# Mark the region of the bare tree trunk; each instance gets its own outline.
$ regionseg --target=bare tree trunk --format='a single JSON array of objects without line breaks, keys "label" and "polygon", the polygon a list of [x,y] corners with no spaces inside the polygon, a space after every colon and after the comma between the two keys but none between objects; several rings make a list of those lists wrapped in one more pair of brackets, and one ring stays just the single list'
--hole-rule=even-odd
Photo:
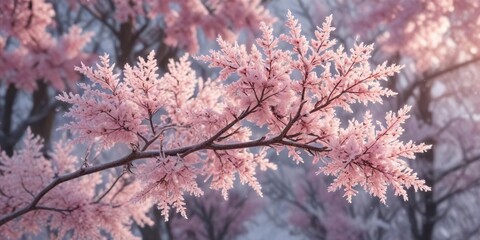
[{"label": "bare tree trunk", "polygon": [[50,147],[51,136],[54,125],[56,113],[54,109],[49,110],[45,108],[49,105],[50,97],[48,93],[48,85],[41,81],[38,81],[38,88],[33,94],[33,106],[30,115],[35,115],[43,111],[49,111],[46,117],[35,123],[31,125],[31,129],[34,134],[39,136],[43,138],[45,143],[44,152],[48,151]]},{"label": "bare tree trunk", "polygon": [[12,125],[13,109],[16,98],[17,92],[17,88],[11,84],[10,84],[7,89],[5,98],[5,102],[3,107],[1,123],[1,129],[4,135],[4,139],[0,139],[0,148],[6,152],[9,157],[13,154],[13,150],[15,143],[12,143],[10,136],[12,128],[11,123]]}]

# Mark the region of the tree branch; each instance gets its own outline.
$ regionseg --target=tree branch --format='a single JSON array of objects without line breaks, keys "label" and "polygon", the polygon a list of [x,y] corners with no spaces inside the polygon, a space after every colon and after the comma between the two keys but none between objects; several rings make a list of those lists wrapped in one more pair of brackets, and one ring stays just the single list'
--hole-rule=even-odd
[{"label": "tree branch", "polygon": [[[208,149],[213,150],[226,150],[265,146],[279,144],[287,145],[312,151],[321,152],[327,151],[327,147],[318,147],[300,143],[287,141],[284,141],[280,135],[269,139],[260,138],[259,140],[249,141],[241,143],[225,144],[214,144],[212,138],[198,144],[185,147],[168,150],[163,152],[157,151],[133,152],[115,161],[110,162],[94,166],[82,168],[74,172],[58,177],[37,194],[29,205],[0,219],[0,226],[16,218],[36,209],[37,205],[44,196],[55,187],[64,182],[68,181],[87,175],[102,171],[108,169],[125,165],[139,159],[152,158],[162,156],[167,156],[188,155],[188,154],[196,151]],[[219,131],[223,133],[224,131]]]},{"label": "tree branch", "polygon": [[475,63],[480,62],[480,56],[476,56],[471,59],[454,65],[448,67],[442,70],[435,72],[424,77],[423,78],[413,82],[408,88],[403,91],[399,92],[404,96],[402,96],[402,100],[403,100],[400,105],[404,105],[408,99],[413,93],[416,88],[420,85],[422,84],[426,84],[443,75],[447,74],[451,72]]}]

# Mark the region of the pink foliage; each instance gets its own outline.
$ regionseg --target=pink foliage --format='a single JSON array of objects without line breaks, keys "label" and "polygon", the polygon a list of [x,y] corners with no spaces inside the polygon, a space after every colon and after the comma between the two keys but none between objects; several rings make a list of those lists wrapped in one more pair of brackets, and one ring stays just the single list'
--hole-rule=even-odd
[{"label": "pink foliage", "polygon": [[420,72],[445,62],[450,62],[471,54],[479,54],[478,45],[480,41],[480,36],[476,33],[480,23],[478,17],[480,10],[480,5],[478,1],[466,0],[435,0],[425,1],[407,0],[403,1],[389,0],[362,1],[352,0],[341,3],[355,5],[356,14],[346,14],[345,18],[353,32],[360,34],[368,32],[368,30],[381,31],[378,39],[383,49],[391,53],[401,51],[402,55],[410,57],[415,61],[416,67]]},{"label": "pink foliage", "polygon": [[[102,183],[101,174],[94,174],[87,178],[81,178],[67,182],[51,190],[38,203],[37,210],[27,213],[25,216],[0,227],[3,237],[18,238],[25,234],[35,235],[41,232],[47,221],[51,228],[59,231],[56,235],[60,240],[67,235],[77,239],[103,238],[102,230],[117,239],[131,239],[136,237],[132,235],[129,227],[134,219],[140,225],[152,222],[146,215],[150,205],[133,205],[128,203],[134,190],[139,188],[138,182],[133,182],[127,178],[120,178],[117,184],[109,191],[113,193],[104,197],[95,192],[96,185]],[[0,179],[0,203],[1,215],[7,214],[31,203],[34,197],[43,189],[57,176],[70,173],[76,166],[81,161],[71,154],[74,146],[68,142],[59,142],[55,147],[50,159],[45,158],[41,150],[43,146],[42,140],[33,136],[29,130],[25,137],[22,150],[15,152],[13,156],[9,157],[4,154],[0,157],[2,163]],[[110,174],[106,186],[112,186],[114,175]]]},{"label": "pink foliage", "polygon": [[[205,1],[195,0],[143,0],[139,1],[119,0],[114,0],[116,19],[121,22],[134,21],[140,16],[144,16],[153,20],[159,18],[163,20],[163,30],[166,35],[164,42],[169,46],[181,48],[193,53],[199,51],[199,44],[197,38],[198,33],[202,33],[210,39],[214,38],[219,34],[226,38],[233,39],[236,30],[242,29],[257,30],[259,22],[263,22],[271,23],[275,20],[262,5],[260,0],[209,0]],[[88,6],[93,7],[102,1],[82,1]]]},{"label": "pink foliage", "polygon": [[327,193],[328,187],[324,178],[318,177],[312,170],[308,170],[297,175],[303,179],[294,184],[294,195],[292,199],[287,199],[289,216],[289,222],[293,228],[293,233],[312,239],[327,239],[331,240],[340,239],[361,239],[368,231],[367,223],[350,213],[348,206],[339,193]]},{"label": "pink foliage", "polygon": [[52,4],[41,0],[34,0],[30,1],[2,1],[0,4],[0,28],[0,73],[2,80],[9,84],[13,84],[18,88],[28,91],[32,91],[36,89],[38,80],[51,84],[55,89],[62,90],[72,82],[76,82],[80,76],[73,70],[73,66],[81,61],[85,61],[89,59],[89,55],[83,52],[83,49],[90,40],[91,33],[82,33],[82,29],[77,26],[72,26],[66,34],[57,39],[49,32],[49,28],[54,24],[53,19],[55,15]]},{"label": "pink foliage", "polygon": [[345,187],[345,196],[351,203],[351,199],[357,192],[353,187],[357,185],[361,185],[374,196],[378,197],[385,204],[386,198],[387,185],[392,184],[396,195],[401,196],[406,200],[408,199],[404,185],[408,188],[413,187],[425,191],[431,189],[425,185],[425,180],[419,180],[413,170],[407,166],[406,162],[401,158],[406,158],[411,159],[415,158],[414,153],[423,151],[429,148],[423,144],[416,145],[411,142],[405,143],[398,140],[398,136],[402,135],[403,129],[399,126],[406,120],[409,107],[405,107],[399,111],[397,116],[391,112],[386,115],[386,127],[380,125],[380,131],[376,132],[375,127],[372,123],[371,115],[367,113],[363,122],[352,121],[346,129],[342,129],[337,139],[328,143],[332,150],[328,155],[331,160],[320,172],[337,177],[328,190],[333,191],[337,188]]},{"label": "pink foliage", "polygon": [[51,4],[41,0],[34,0],[30,1],[3,1],[0,4],[0,8],[2,12],[0,16],[0,25],[2,30],[8,35],[16,37],[23,43],[31,42],[38,40],[36,38],[43,35],[47,27],[53,23],[53,18],[55,14],[54,10]]},{"label": "pink foliage", "polygon": [[[140,179],[144,184],[143,188],[138,195],[138,200],[142,202],[149,198],[154,198],[158,202],[158,206],[161,210],[161,214],[167,219],[169,218],[169,214],[170,206],[172,206],[185,218],[187,218],[184,197],[185,192],[198,197],[204,193],[202,191],[197,185],[196,181],[197,173],[194,165],[197,161],[188,157],[182,159],[175,157],[168,157],[161,161],[139,165],[139,170],[142,174]],[[193,160],[189,163],[188,159]]]},{"label": "pink foliage", "polygon": [[[166,220],[171,207],[186,217],[185,194],[196,196],[204,194],[197,182],[202,176],[212,189],[220,190],[226,199],[237,178],[261,195],[261,186],[256,176],[258,168],[263,171],[277,167],[266,158],[269,147],[279,151],[287,150],[296,162],[304,162],[298,153],[302,151],[313,155],[315,164],[323,163],[319,171],[335,177],[330,189],[343,188],[349,202],[356,193],[355,186],[360,185],[368,192],[385,202],[387,185],[392,185],[396,193],[406,198],[405,188],[413,187],[425,191],[430,190],[404,162],[404,158],[413,158],[415,153],[426,151],[428,146],[401,142],[399,138],[403,130],[401,125],[407,117],[408,106],[397,114],[387,113],[385,127],[373,125],[370,114],[366,114],[363,122],[352,119],[347,127],[342,127],[342,121],[336,114],[340,109],[351,111],[350,104],[381,102],[383,97],[395,94],[379,83],[401,70],[401,66],[384,64],[371,68],[369,61],[373,47],[357,43],[347,54],[341,46],[334,50],[335,42],[330,39],[332,17],[315,31],[315,39],[309,40],[303,35],[297,20],[289,12],[286,25],[290,32],[277,38],[268,24],[261,24],[262,37],[250,48],[218,38],[219,50],[197,58],[221,69],[218,78],[204,81],[196,76],[186,55],[177,62],[171,61],[168,66],[169,73],[159,77],[153,51],[146,59],[140,58],[136,67],[125,65],[123,73],[115,73],[107,54],[95,68],[84,65],[75,69],[90,79],[90,83],[81,83],[82,94],[64,93],[57,98],[72,105],[66,115],[73,120],[62,128],[75,132],[77,142],[96,144],[101,151],[121,142],[131,147],[131,153],[122,159],[94,166],[84,166],[73,175],[64,175],[54,170],[71,171],[74,160],[61,150],[53,155],[60,163],[53,165],[39,153],[40,143],[29,134],[26,141],[34,149],[15,154],[13,158],[4,157],[2,170],[11,173],[2,176],[9,192],[5,192],[4,215],[25,206],[58,174],[68,182],[58,185],[43,195],[21,220],[10,222],[15,229],[35,229],[28,226],[48,222],[62,235],[73,229],[79,238],[100,237],[100,228],[116,237],[127,234],[131,216],[139,223],[148,222],[143,214],[151,203],[157,204]],[[94,187],[101,183],[98,171],[124,165],[128,170],[136,159],[145,159],[139,163],[135,162],[138,181],[118,183],[108,193],[125,186],[116,194],[95,195]],[[40,164],[38,168],[28,168],[25,177],[15,172],[23,170],[25,163]],[[262,128],[267,131],[259,139],[252,136],[252,127]],[[291,49],[283,50],[277,46],[282,42],[288,44]],[[38,206],[58,209],[55,211],[39,211]],[[145,204],[126,204],[132,198]],[[21,183],[28,180],[27,188],[22,188]],[[87,174],[94,174],[87,178],[77,178]],[[43,169],[42,174],[35,173],[39,169]]]},{"label": "pink foliage", "polygon": [[[287,23],[290,33],[278,39],[273,36],[271,28],[264,24],[261,28],[263,35],[249,51],[245,46],[229,43],[219,38],[220,50],[198,58],[222,69],[218,79],[205,82],[195,77],[185,56],[179,63],[170,62],[169,67],[170,73],[158,79],[153,52],[146,61],[140,58],[138,67],[125,66],[123,81],[113,71],[113,66],[108,65],[108,56],[103,57],[97,71],[85,66],[77,69],[93,81],[94,85],[80,84],[84,91],[83,95],[64,94],[58,98],[74,105],[66,115],[75,119],[64,127],[78,133],[79,141],[94,142],[100,140],[101,146],[107,148],[118,142],[138,146],[144,144],[144,149],[159,149],[192,148],[175,156],[160,156],[157,160],[139,168],[144,176],[144,189],[140,193],[140,199],[155,198],[166,217],[170,204],[185,215],[183,193],[188,192],[195,195],[202,193],[195,183],[196,176],[200,174],[206,175],[214,189],[220,189],[227,198],[227,190],[232,188],[237,173],[242,183],[247,183],[259,193],[261,188],[255,176],[257,167],[265,168],[274,166],[265,159],[265,153],[255,154],[245,147],[272,146],[278,150],[287,149],[301,162],[295,151],[302,149],[307,151],[317,158],[326,158],[326,166],[319,171],[337,177],[329,189],[345,188],[345,195],[349,201],[356,194],[355,185],[361,185],[369,192],[384,201],[387,186],[392,184],[397,194],[406,198],[404,186],[422,190],[428,190],[423,180],[419,180],[402,159],[414,157],[414,153],[426,150],[427,146],[401,142],[397,139],[403,131],[401,125],[407,117],[408,107],[395,114],[387,114],[387,126],[377,131],[368,113],[363,122],[352,120],[347,128],[340,127],[340,119],[335,116],[336,108],[350,109],[350,104],[357,102],[381,102],[381,96],[394,95],[391,91],[383,88],[378,80],[384,80],[401,69],[395,65],[389,66],[385,63],[371,70],[368,61],[373,47],[357,44],[347,56],[342,47],[335,50],[330,50],[336,42],[329,40],[331,17],[315,33],[316,38],[310,42],[302,35],[300,26],[290,13]],[[253,140],[246,121],[261,127],[266,125],[269,131],[262,139]],[[281,50],[276,47],[281,39],[292,45],[293,50]],[[227,78],[236,80],[232,83],[223,84]],[[153,117],[156,112],[162,112],[161,117]],[[198,87],[198,93],[194,96],[194,89]]]},{"label": "pink foliage", "polygon": [[249,192],[244,192],[236,191],[230,194],[229,199],[225,201],[220,193],[213,191],[209,191],[201,198],[187,198],[188,212],[189,219],[178,217],[172,218],[172,223],[175,227],[172,232],[173,238],[181,240],[185,239],[233,239],[247,232],[245,223],[250,220],[255,216],[262,206],[260,199],[256,198]]}]

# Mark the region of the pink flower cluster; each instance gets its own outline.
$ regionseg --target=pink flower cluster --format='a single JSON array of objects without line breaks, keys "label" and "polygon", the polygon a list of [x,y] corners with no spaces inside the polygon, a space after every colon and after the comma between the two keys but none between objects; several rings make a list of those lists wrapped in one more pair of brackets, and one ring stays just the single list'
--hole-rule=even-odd
[{"label": "pink flower cluster", "polygon": [[32,91],[37,88],[37,81],[43,81],[51,85],[58,90],[63,90],[72,83],[79,79],[79,75],[73,70],[73,66],[81,61],[85,61],[89,59],[89,55],[83,52],[83,50],[91,38],[91,33],[82,33],[82,29],[75,25],[70,28],[68,32],[57,39],[49,32],[49,28],[54,24],[55,11],[54,11],[51,3],[48,3],[43,0],[32,0],[30,1],[2,1],[0,4],[0,28],[0,74],[5,82],[23,90]]},{"label": "pink flower cluster", "polygon": [[[304,150],[326,163],[318,171],[336,177],[329,189],[344,188],[348,201],[356,194],[355,186],[360,185],[384,202],[387,185],[392,185],[397,194],[407,198],[404,186],[428,190],[423,181],[418,179],[402,159],[414,157],[414,153],[425,151],[428,146],[401,142],[398,138],[402,132],[401,125],[407,117],[408,106],[397,114],[389,113],[386,118],[386,126],[373,124],[368,112],[363,122],[352,120],[346,128],[341,127],[341,120],[335,115],[338,108],[349,110],[352,103],[382,102],[380,97],[394,95],[391,91],[382,87],[379,80],[385,80],[400,70],[400,66],[383,64],[372,69],[368,61],[373,47],[361,44],[355,45],[348,55],[341,46],[333,51],[334,42],[328,38],[332,30],[330,17],[315,33],[316,38],[309,41],[302,35],[300,26],[290,13],[286,25],[291,32],[276,39],[272,34],[272,29],[265,24],[260,27],[264,35],[248,51],[245,46],[227,42],[219,38],[220,50],[197,58],[221,69],[218,79],[204,81],[196,77],[185,56],[178,62],[169,63],[169,73],[160,78],[156,73],[156,63],[152,52],[146,60],[140,59],[137,67],[125,66],[123,81],[108,63],[108,56],[104,56],[97,70],[84,66],[77,69],[92,80],[93,84],[81,84],[85,94],[64,94],[58,98],[73,105],[67,115],[75,120],[64,127],[77,133],[79,141],[96,142],[106,149],[116,143],[126,143],[141,151],[154,149],[161,152],[159,156],[139,166],[139,174],[145,183],[139,199],[154,197],[166,217],[170,205],[185,215],[183,192],[198,195],[202,194],[196,183],[197,176],[203,175],[210,179],[212,188],[222,190],[226,198],[228,189],[232,188],[237,173],[241,182],[249,184],[261,195],[261,188],[255,176],[257,168],[275,168],[265,157],[265,149],[288,150],[296,161],[303,162],[296,151]],[[269,129],[261,139],[252,139],[251,124]],[[280,40],[292,45],[292,50],[282,50],[277,47]],[[176,148],[175,156],[168,156],[165,152]],[[252,151],[257,147],[261,152]]]},{"label": "pink flower cluster", "polygon": [[400,51],[402,55],[410,58],[414,61],[416,69],[423,71],[437,67],[444,63],[449,63],[453,60],[461,60],[470,55],[477,55],[480,38],[477,32],[480,22],[478,18],[480,11],[480,5],[478,1],[464,0],[440,0],[422,1],[408,0],[402,1],[386,0],[378,1],[365,1],[361,3],[357,1],[346,1],[342,4],[354,4],[359,14],[346,14],[345,18],[353,32],[361,34],[370,30],[377,31],[381,29],[378,39],[385,51],[392,53]]},{"label": "pink flower cluster", "polygon": [[[197,0],[143,0],[139,1],[119,0],[114,0],[115,12],[115,18],[121,22],[134,21],[141,15],[153,20],[161,17],[163,30],[166,34],[165,43],[170,46],[176,47],[187,50],[192,53],[198,52],[199,48],[197,37],[198,33],[203,33],[207,37],[211,39],[219,35],[233,39],[235,35],[234,31],[240,29],[258,30],[258,23],[263,21],[271,23],[275,20],[263,6],[260,0],[230,0],[226,1],[214,0],[201,1]],[[103,2],[99,1],[91,0],[93,1],[83,1],[84,4],[92,7]],[[74,6],[79,2],[73,2]]]},{"label": "pink flower cluster", "polygon": [[[0,227],[3,238],[19,238],[24,234],[36,235],[42,232],[47,223],[51,229],[57,230],[51,238],[62,239],[67,236],[76,239],[99,239],[104,237],[102,232],[106,232],[116,239],[134,239],[135,237],[130,230],[132,219],[140,225],[153,223],[146,215],[151,206],[147,205],[134,205],[130,203],[131,196],[139,187],[139,183],[130,178],[125,177],[116,179],[117,174],[109,173],[106,177],[105,184],[107,188],[98,192],[94,191],[103,181],[100,173],[96,173],[87,178],[80,178],[66,182],[52,189],[37,204],[35,210],[28,213],[23,216]],[[6,215],[32,203],[36,195],[40,193],[51,181],[59,176],[73,172],[81,161],[72,154],[73,146],[71,142],[61,141],[56,144],[48,159],[42,154],[43,141],[28,131],[23,142],[23,148],[10,157],[3,153],[0,157],[2,164],[0,168],[2,175],[0,175],[0,215]]]},{"label": "pink flower cluster", "polygon": [[[71,171],[74,160],[61,147],[54,152],[60,156],[49,163],[39,152],[40,142],[29,134],[26,141],[32,149],[17,153],[11,158],[2,156],[2,171],[9,174],[1,175],[3,214],[7,214],[25,206],[28,213],[20,220],[7,223],[14,229],[28,229],[27,224],[34,225],[49,221],[61,236],[72,228],[79,237],[100,236],[100,225],[108,234],[127,234],[130,216],[139,223],[149,223],[144,214],[150,203],[155,203],[161,210],[163,216],[168,219],[170,207],[186,217],[185,194],[199,196],[204,193],[197,183],[200,178],[210,184],[211,189],[220,190],[226,199],[236,180],[250,186],[261,195],[261,186],[256,176],[257,171],[277,168],[267,157],[267,150],[286,151],[298,163],[304,162],[299,152],[309,153],[320,168],[318,172],[334,176],[330,189],[343,188],[348,201],[357,193],[356,186],[360,185],[367,191],[385,202],[387,186],[392,185],[396,194],[407,198],[405,188],[412,187],[424,191],[429,190],[423,180],[419,180],[403,160],[428,149],[424,144],[405,143],[399,140],[409,107],[405,107],[398,114],[387,113],[386,124],[373,124],[371,115],[367,113],[363,121],[352,119],[345,128],[337,114],[340,109],[351,111],[350,104],[380,102],[382,97],[394,94],[379,83],[401,70],[401,66],[384,64],[371,68],[369,61],[373,47],[359,43],[347,52],[341,47],[334,49],[336,42],[330,39],[332,17],[328,17],[324,24],[315,31],[315,39],[308,40],[301,32],[301,26],[289,12],[286,23],[289,33],[276,38],[270,25],[261,24],[262,37],[250,48],[218,38],[220,50],[196,58],[221,69],[218,78],[206,80],[197,77],[186,56],[168,65],[169,72],[161,77],[157,73],[157,65],[153,51],[146,59],[140,58],[136,66],[125,65],[123,74],[115,72],[106,54],[96,68],[83,65],[75,69],[87,77],[91,82],[79,84],[82,94],[63,93],[57,99],[73,105],[65,115],[73,120],[62,128],[75,132],[75,142],[94,143],[102,150],[119,143],[129,146],[133,152],[121,159],[93,166],[85,166],[69,175],[59,171]],[[128,169],[134,169],[136,181],[117,183],[100,195],[94,193],[94,186],[101,183],[99,171],[123,165]],[[262,137],[252,134],[252,127],[266,129]],[[65,183],[47,184],[58,175]],[[278,48],[281,41],[291,46],[286,50]],[[132,199],[143,204],[123,204]],[[88,178],[78,178],[88,174],[95,174]]]}]

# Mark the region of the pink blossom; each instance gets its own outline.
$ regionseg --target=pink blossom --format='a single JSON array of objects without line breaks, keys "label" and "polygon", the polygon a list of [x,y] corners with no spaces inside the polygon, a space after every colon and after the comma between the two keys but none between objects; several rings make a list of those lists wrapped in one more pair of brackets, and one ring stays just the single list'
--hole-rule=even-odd
[{"label": "pink blossom", "polygon": [[[22,234],[33,235],[40,233],[47,222],[51,228],[57,230],[56,237],[61,238],[73,234],[72,238],[79,239],[104,238],[102,232],[106,232],[115,238],[126,239],[136,238],[130,231],[131,219],[135,220],[140,225],[152,223],[146,215],[150,206],[146,205],[135,205],[130,202],[131,195],[138,189],[138,182],[133,182],[133,178],[126,178],[123,173],[118,177],[110,174],[106,183],[107,188],[97,193],[94,189],[103,182],[100,174],[94,174],[87,178],[80,178],[65,183],[51,190],[38,203],[34,210],[17,220],[8,223],[0,228],[4,237],[20,238]],[[4,153],[0,158],[3,165],[1,166],[0,187],[1,191],[0,198],[1,214],[7,214],[29,204],[38,193],[60,174],[67,174],[72,172],[80,161],[72,155],[73,145],[69,142],[59,143],[51,154],[52,160],[46,159],[41,150],[43,143],[41,139],[35,136],[28,130],[24,140],[22,150],[15,152],[12,157],[7,157]],[[104,195],[109,192],[113,194]]]},{"label": "pink blossom", "polygon": [[[9,84],[13,84],[17,88],[31,92],[37,88],[37,81],[41,80],[52,85],[55,89],[62,90],[68,87],[79,79],[79,75],[73,71],[73,66],[79,62],[89,60],[90,56],[82,51],[91,39],[91,33],[83,33],[80,27],[73,25],[68,32],[57,39],[48,31],[52,24],[55,13],[51,3],[47,3],[42,0],[33,0],[31,1],[3,1],[0,5],[0,44],[0,73],[2,80]],[[18,44],[7,44],[5,39],[10,38],[10,42],[17,40]]]},{"label": "pink blossom", "polygon": [[[20,216],[27,213],[19,222],[20,229],[25,227],[28,221],[46,221],[51,218],[51,224],[61,236],[73,229],[79,238],[100,237],[102,229],[115,237],[125,232],[131,217],[141,224],[150,222],[143,214],[151,204],[156,204],[167,220],[172,208],[187,218],[186,194],[198,197],[204,192],[198,185],[198,180],[204,180],[212,190],[220,190],[225,200],[237,180],[249,186],[261,196],[261,185],[257,177],[257,170],[275,169],[276,165],[267,158],[267,152],[272,149],[278,152],[286,150],[294,161],[301,163],[306,160],[300,153],[311,155],[320,172],[335,177],[328,190],[343,188],[348,202],[357,193],[357,184],[385,203],[387,186],[392,185],[396,194],[407,200],[406,188],[425,191],[430,190],[406,164],[405,159],[412,159],[416,154],[427,150],[428,146],[398,140],[403,131],[402,124],[408,117],[408,106],[396,113],[388,112],[384,124],[373,125],[371,114],[366,113],[363,122],[351,118],[346,127],[336,113],[343,110],[351,111],[351,104],[381,102],[383,97],[395,95],[380,83],[400,71],[401,66],[382,64],[373,68],[369,62],[374,47],[360,43],[347,51],[329,38],[332,30],[330,16],[316,32],[313,41],[302,35],[299,22],[288,12],[286,25],[290,33],[275,37],[270,26],[261,23],[262,35],[255,46],[249,47],[218,38],[220,49],[196,58],[221,69],[218,78],[206,80],[197,77],[186,56],[169,64],[167,73],[160,77],[153,52],[145,59],[140,58],[136,66],[125,65],[123,72],[115,72],[108,55],[104,55],[95,68],[83,64],[75,69],[88,78],[89,82],[79,84],[82,94],[64,93],[56,98],[72,105],[65,115],[73,120],[62,128],[75,132],[75,143],[96,144],[101,151],[120,143],[130,147],[131,152],[120,159],[90,166],[84,162],[79,170],[70,173],[72,161],[66,152],[58,151],[52,159],[59,159],[55,166],[62,174],[50,183],[54,173],[48,161],[38,153],[41,143],[29,136],[33,150],[10,158],[4,157],[8,167],[17,158],[29,158],[21,162],[41,160],[45,176],[27,172],[25,179],[41,176],[42,182],[31,182],[22,192],[14,207],[5,208],[9,216]],[[123,174],[102,193],[96,193],[93,189],[102,182],[99,172],[121,166],[136,173],[137,181],[121,181]],[[38,209],[40,205],[64,214],[29,218],[34,214],[46,214]],[[12,169],[7,183],[18,181],[13,172],[26,167],[19,166]],[[252,134],[253,127],[266,130],[260,136]],[[87,218],[95,218],[102,226],[83,221]],[[142,203],[141,208],[127,202],[131,199]],[[279,49],[280,42],[290,46],[286,49]],[[20,207],[22,212],[16,212],[15,207]],[[6,196],[17,196],[13,193]]]},{"label": "pink blossom", "polygon": [[[355,13],[346,13],[343,17],[352,33],[363,34],[374,32],[379,32],[377,40],[384,51],[393,54],[400,51],[402,55],[414,61],[416,71],[422,72],[440,66],[453,60],[460,61],[469,55],[475,56],[478,52],[478,46],[480,39],[476,31],[479,25],[478,16],[480,5],[477,1],[465,0],[441,0],[421,1],[405,0],[407,1],[382,0],[378,1],[344,1],[339,5],[339,9],[353,9],[347,5],[355,6]],[[323,8],[319,3],[318,7]]]},{"label": "pink blossom", "polygon": [[[115,19],[121,22],[129,22],[134,24],[139,17],[146,17],[153,21],[160,19],[163,23],[162,30],[166,35],[163,42],[170,46],[185,49],[191,53],[198,52],[199,46],[197,35],[201,33],[208,38],[212,39],[220,35],[228,39],[233,39],[236,34],[236,30],[246,29],[251,30],[257,30],[260,22],[272,23],[276,20],[263,5],[261,0],[232,0],[226,1],[210,0],[206,1],[192,0],[144,0],[140,1],[118,0],[112,1],[115,8]],[[94,11],[98,7],[103,8],[101,1],[85,1],[81,1]],[[72,6],[77,7],[78,2],[73,2]],[[110,4],[105,8],[111,8]]]},{"label": "pink blossom", "polygon": [[[264,159],[265,154],[253,154],[248,147],[263,146],[274,146],[278,150],[286,149],[297,162],[303,161],[298,153],[301,149],[317,157],[326,158],[326,166],[321,167],[321,172],[336,177],[329,190],[345,187],[345,195],[349,201],[356,193],[355,186],[360,185],[385,202],[386,187],[392,184],[397,195],[407,198],[403,186],[423,190],[428,190],[423,181],[418,179],[402,159],[414,157],[414,153],[425,151],[428,147],[399,141],[402,130],[401,125],[407,117],[408,106],[395,115],[390,112],[386,118],[387,126],[379,129],[371,123],[371,117],[368,112],[363,123],[352,119],[348,127],[341,127],[341,121],[335,116],[338,108],[349,110],[352,103],[382,102],[382,96],[392,96],[393,92],[382,87],[379,82],[399,71],[401,67],[384,63],[372,69],[368,61],[373,48],[362,43],[356,44],[347,55],[342,47],[333,50],[335,42],[329,40],[331,17],[317,31],[315,40],[309,41],[301,33],[301,27],[293,16],[289,13],[286,25],[290,33],[277,39],[272,34],[272,29],[262,24],[263,37],[258,40],[259,48],[254,45],[249,51],[245,46],[218,39],[221,49],[199,59],[208,62],[210,66],[221,68],[219,79],[214,81],[217,93],[212,89],[204,88],[203,80],[197,79],[186,58],[181,58],[179,63],[170,62],[169,67],[170,72],[158,79],[153,53],[145,60],[141,59],[137,67],[125,66],[123,81],[108,63],[108,56],[104,56],[97,70],[84,66],[77,69],[91,79],[100,89],[84,84],[80,85],[85,91],[84,96],[64,94],[58,98],[74,105],[66,115],[76,120],[64,127],[79,133],[78,141],[90,142],[98,138],[103,140],[101,147],[108,147],[118,142],[141,146],[145,149],[157,144],[160,150],[180,148],[188,149],[175,156],[163,156],[141,168],[149,177],[145,178],[145,189],[140,193],[141,199],[148,199],[149,193],[156,198],[165,217],[171,205],[185,215],[183,192],[198,195],[203,194],[194,181],[197,175],[205,174],[213,189],[221,189],[226,199],[228,190],[232,188],[237,174],[241,182],[249,185],[261,195],[261,187],[255,175],[258,166],[274,167]],[[260,140],[251,139],[246,121],[261,127],[266,125],[270,131]],[[293,50],[280,50],[277,45],[280,40],[291,44]],[[207,89],[211,95],[209,101],[204,103],[203,93]],[[158,120],[152,114],[158,112],[164,112]],[[194,90],[197,85],[200,90],[196,97]],[[225,84],[227,78],[234,82]],[[317,71],[323,72],[318,76]]]}]

